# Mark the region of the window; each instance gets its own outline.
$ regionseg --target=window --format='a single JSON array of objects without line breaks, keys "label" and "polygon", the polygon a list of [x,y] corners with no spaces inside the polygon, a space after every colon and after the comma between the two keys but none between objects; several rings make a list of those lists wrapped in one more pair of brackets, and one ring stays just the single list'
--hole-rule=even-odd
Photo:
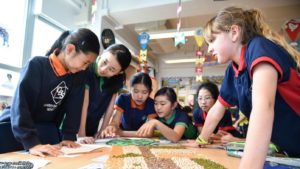
[{"label": "window", "polygon": [[63,31],[52,24],[45,20],[41,18],[37,18],[35,21],[32,49],[31,53],[31,57],[38,56],[45,56],[46,53],[50,48],[55,41],[60,35],[62,32]]},{"label": "window", "polygon": [[23,49],[24,36],[25,24],[27,8],[27,1],[10,1],[6,0],[1,2],[0,9],[0,63],[11,66],[18,67],[22,67]]}]

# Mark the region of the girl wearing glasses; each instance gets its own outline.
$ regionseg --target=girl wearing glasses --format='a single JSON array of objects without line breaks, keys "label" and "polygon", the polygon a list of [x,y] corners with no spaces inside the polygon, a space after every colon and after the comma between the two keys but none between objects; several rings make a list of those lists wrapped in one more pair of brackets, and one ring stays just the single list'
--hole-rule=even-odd
[{"label": "girl wearing glasses", "polygon": [[[199,106],[193,113],[194,121],[195,119],[195,124],[194,124],[197,128],[199,133],[201,133],[202,128],[204,124],[207,114],[210,109],[214,104],[218,98],[219,92],[217,85],[211,82],[207,82],[200,85],[197,90],[198,100],[197,102]],[[232,125],[231,113],[227,110],[224,116],[217,126],[214,131],[215,134],[212,134],[213,138],[220,138],[221,135],[225,135],[225,133],[231,134],[234,136],[240,136],[239,134]],[[216,133],[220,133],[220,135],[215,135]]]}]

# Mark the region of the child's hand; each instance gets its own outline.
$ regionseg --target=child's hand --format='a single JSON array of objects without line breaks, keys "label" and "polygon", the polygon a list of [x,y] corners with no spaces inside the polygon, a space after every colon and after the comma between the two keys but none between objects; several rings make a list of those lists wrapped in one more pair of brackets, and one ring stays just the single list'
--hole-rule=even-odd
[{"label": "child's hand", "polygon": [[40,145],[37,145],[29,149],[29,153],[33,155],[36,155],[41,157],[45,157],[46,154],[52,156],[57,157],[55,156],[62,155],[63,155],[63,152],[60,151],[60,147],[56,145],[49,145],[51,144],[44,145],[38,144]]},{"label": "child's hand", "polygon": [[[118,130],[116,126],[111,125],[107,126],[102,132],[101,131],[100,138],[111,137],[115,137]],[[99,135],[97,135],[96,138],[99,138]]]},{"label": "child's hand", "polygon": [[70,148],[76,148],[81,146],[79,144],[74,142],[75,141],[66,140],[62,140],[64,141],[61,141],[59,145],[62,146],[66,146]]},{"label": "child's hand", "polygon": [[199,144],[194,140],[187,140],[186,142],[182,143],[183,146],[197,148],[199,147]]},{"label": "child's hand", "polygon": [[85,138],[81,138],[79,141],[79,143],[84,144],[94,144],[95,143],[95,139],[92,137],[83,137]]},{"label": "child's hand", "polygon": [[229,132],[228,134],[221,137],[221,143],[223,144],[227,144],[225,143],[231,142],[235,140],[235,136],[234,138]]},{"label": "child's hand", "polygon": [[153,134],[155,127],[156,123],[156,119],[152,119],[142,125],[139,129],[136,134],[141,137],[151,137]]}]

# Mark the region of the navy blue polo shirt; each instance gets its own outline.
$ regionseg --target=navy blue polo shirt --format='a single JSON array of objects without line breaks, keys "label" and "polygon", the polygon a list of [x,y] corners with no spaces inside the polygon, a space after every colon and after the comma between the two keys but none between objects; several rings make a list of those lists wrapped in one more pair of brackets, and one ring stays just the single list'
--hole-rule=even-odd
[{"label": "navy blue polo shirt", "polygon": [[[231,112],[227,110],[226,111],[223,117],[216,128],[214,132],[215,134],[219,130],[227,131],[228,132],[235,131],[235,129],[232,125],[232,123]],[[197,108],[197,109],[193,111],[193,115],[195,123],[193,124],[197,127],[203,127],[205,120],[207,116],[207,112],[202,111],[202,109],[201,108]]]},{"label": "navy blue polo shirt", "polygon": [[172,129],[174,129],[176,125],[181,125],[185,127],[185,131],[183,135],[183,138],[186,139],[195,139],[197,136],[197,129],[193,126],[192,122],[186,113],[181,110],[177,108],[172,114],[170,118],[166,120],[163,118],[157,117],[157,119],[167,126],[171,128]]},{"label": "navy blue polo shirt", "polygon": [[136,105],[134,101],[132,100],[131,96],[132,95],[128,93],[126,94],[122,94],[117,97],[114,108],[123,113],[122,115],[121,124],[122,129],[129,131],[135,131],[139,129],[146,121],[149,118],[153,118],[157,116],[157,115],[154,109],[154,100],[151,98],[149,96],[143,105]]},{"label": "navy blue polo shirt", "polygon": [[252,73],[255,66],[260,63],[265,62],[269,63],[276,69],[278,73],[277,90],[275,98],[275,108],[274,106],[275,113],[272,134],[271,141],[292,156],[300,157],[300,126],[300,77],[295,68],[296,64],[290,55],[281,47],[266,38],[260,37],[254,37],[243,50],[240,57],[240,65],[238,66],[232,63],[228,66],[220,92],[219,101],[225,106],[237,105],[242,112],[249,118],[252,108]]},{"label": "navy blue polo shirt", "polygon": [[123,86],[125,78],[123,74],[116,75],[110,78],[104,77],[99,76],[97,72],[97,64],[96,62],[91,65],[88,69],[89,72],[87,76],[88,80],[85,88],[89,90],[89,102],[87,115],[86,126],[86,135],[89,136],[94,136],[98,129],[99,122],[103,115],[106,111],[112,98],[113,94],[116,94]]}]

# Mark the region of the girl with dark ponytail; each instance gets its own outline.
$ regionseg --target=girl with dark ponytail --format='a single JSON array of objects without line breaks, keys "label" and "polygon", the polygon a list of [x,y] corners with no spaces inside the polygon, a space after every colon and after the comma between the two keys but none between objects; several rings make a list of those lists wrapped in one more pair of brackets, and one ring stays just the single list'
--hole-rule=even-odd
[{"label": "girl with dark ponytail", "polygon": [[[45,155],[56,156],[62,153],[59,147],[53,144],[58,144],[62,146],[75,147],[80,146],[74,142],[79,128],[84,91],[85,71],[89,64],[93,62],[99,54],[100,46],[98,38],[90,29],[81,28],[72,32],[66,31],[58,38],[46,54],[47,57],[39,56],[33,57],[24,67],[20,75],[20,79],[12,103],[11,108],[4,112],[0,117],[0,121],[12,126],[8,128],[7,133],[14,136],[17,140],[6,140],[8,146],[2,145],[0,147],[12,147],[5,151],[13,151],[23,147],[25,150],[29,150],[30,154],[36,155],[44,157]],[[0,139],[8,139],[14,137],[4,137]],[[63,124],[60,132],[60,125]],[[16,145],[15,147],[10,145]]]}]

